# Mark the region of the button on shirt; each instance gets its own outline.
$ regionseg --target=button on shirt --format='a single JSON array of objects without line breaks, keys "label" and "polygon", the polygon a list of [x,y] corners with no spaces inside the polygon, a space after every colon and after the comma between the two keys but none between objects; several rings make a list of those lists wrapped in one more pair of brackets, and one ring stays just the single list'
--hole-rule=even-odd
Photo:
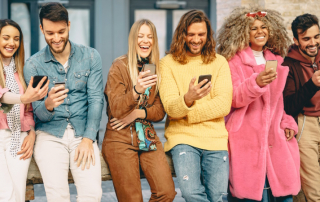
[{"label": "button on shirt", "polygon": [[[94,141],[96,140],[96,136],[99,129],[102,111],[104,102],[103,99],[103,90],[102,69],[101,58],[99,54],[95,49],[81,45],[76,44],[70,41],[71,47],[70,56],[66,65],[62,65],[55,59],[50,50],[49,45],[28,59],[25,64],[24,70],[24,74],[27,84],[29,83],[31,76],[40,75],[46,75],[50,81],[49,88],[50,90],[56,82],[65,82],[65,88],[69,90],[68,95],[62,104],[57,107],[51,112],[46,109],[44,102],[47,97],[42,101],[37,101],[32,103],[36,125],[36,130],[40,130],[61,138],[62,138],[65,130],[69,124],[74,128],[76,137],[86,137]],[[65,69],[67,66],[67,72]]]}]

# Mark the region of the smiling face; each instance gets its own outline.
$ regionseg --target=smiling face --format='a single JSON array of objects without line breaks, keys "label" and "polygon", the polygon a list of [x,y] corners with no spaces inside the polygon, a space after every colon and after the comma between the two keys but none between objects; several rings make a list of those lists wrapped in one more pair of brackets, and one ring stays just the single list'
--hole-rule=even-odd
[{"label": "smiling face", "polygon": [[205,22],[203,21],[204,22],[200,22],[192,23],[187,29],[187,35],[185,40],[188,48],[187,53],[190,56],[196,56],[201,55],[201,52],[203,48],[206,43],[207,39],[207,27]]},{"label": "smiling face", "polygon": [[256,51],[262,51],[263,48],[267,42],[269,37],[269,32],[266,25],[262,21],[258,20],[255,20],[250,30],[250,48]]},{"label": "smiling face", "polygon": [[296,30],[298,31],[298,41],[295,37],[294,40],[295,44],[299,47],[299,50],[302,55],[306,58],[310,60],[315,57],[318,53],[318,50],[320,42],[320,36],[319,29],[318,25],[314,25],[308,29],[303,33],[299,33],[302,31],[300,29]]},{"label": "smiling face", "polygon": [[43,19],[43,26],[40,25],[40,28],[45,37],[45,39],[51,50],[53,52],[57,54],[61,53],[64,51],[67,44],[69,40],[70,22],[68,24],[64,21],[61,21],[55,22],[45,19]]},{"label": "smiling face", "polygon": [[145,58],[149,56],[152,50],[153,40],[153,35],[151,31],[151,30],[148,25],[144,24],[140,27],[140,29],[138,33],[137,47],[137,51],[140,57]]},{"label": "smiling face", "polygon": [[0,51],[1,55],[4,59],[8,59],[10,58],[15,54],[18,49],[20,45],[20,33],[18,29],[10,25],[7,25],[1,29],[0,38]]}]

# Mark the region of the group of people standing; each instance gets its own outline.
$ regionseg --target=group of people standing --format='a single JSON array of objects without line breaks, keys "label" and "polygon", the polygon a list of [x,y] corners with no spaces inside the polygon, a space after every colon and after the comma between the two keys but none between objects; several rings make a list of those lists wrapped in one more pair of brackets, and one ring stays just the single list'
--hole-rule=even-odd
[{"label": "group of people standing", "polygon": [[[156,28],[152,22],[146,19],[138,20],[131,28],[128,40],[128,53],[115,59],[110,68],[104,94],[107,104],[108,121],[102,148],[102,154],[109,167],[117,197],[120,202],[143,202],[140,180],[140,166],[151,188],[151,201],[172,202],[176,196],[175,187],[165,153],[169,152],[172,156],[175,171],[182,195],[187,202],[216,202],[228,195],[228,201],[273,201],[290,202],[302,187],[308,201],[320,201],[320,173],[318,159],[320,112],[319,92],[320,82],[320,56],[318,52],[320,40],[319,23],[316,16],[308,14],[300,15],[291,23],[295,42],[292,46],[280,14],[273,10],[257,8],[237,8],[226,18],[215,42],[209,19],[202,11],[192,10],[182,16],[175,31],[168,54],[160,60]],[[0,202],[23,202],[25,198],[26,181],[30,158],[33,154],[42,176],[48,201],[70,202],[67,171],[71,170],[77,190],[77,201],[82,202],[102,201],[100,150],[96,140],[104,104],[101,57],[95,49],[74,43],[69,40],[70,23],[67,10],[60,3],[47,3],[39,10],[40,28],[47,43],[46,47],[25,61],[24,56],[23,35],[18,24],[11,20],[0,20],[0,181],[5,183],[0,183]],[[167,140],[163,147],[152,124],[162,120],[167,113],[165,136]],[[45,76],[35,88],[33,84],[35,76]],[[149,64],[155,64],[155,73],[145,69]],[[276,65],[266,69],[269,60]],[[200,81],[202,75],[205,79]]]}]

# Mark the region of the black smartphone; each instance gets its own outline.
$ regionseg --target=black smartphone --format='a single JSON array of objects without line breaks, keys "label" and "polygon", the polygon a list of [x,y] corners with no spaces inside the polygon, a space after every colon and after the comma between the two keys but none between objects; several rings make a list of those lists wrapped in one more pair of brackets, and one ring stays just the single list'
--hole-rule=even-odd
[{"label": "black smartphone", "polygon": [[[43,77],[47,77],[45,76],[39,75],[35,75],[37,76],[34,76],[33,83],[32,87],[35,88],[36,88],[39,83]],[[48,81],[48,77],[45,79],[47,80],[45,80],[40,88],[43,88],[47,82]],[[45,99],[43,98],[38,101],[42,101]]]},{"label": "black smartphone", "polygon": [[150,70],[150,73],[146,74],[144,77],[150,76],[155,74],[156,69],[156,65],[154,64],[144,64],[143,67],[142,71],[145,71]]},{"label": "black smartphone", "polygon": [[[36,75],[38,76],[34,76],[33,83],[32,87],[35,88],[36,88],[39,83],[43,77],[47,77],[45,76]],[[45,81],[43,83],[41,87],[42,89],[44,87],[48,80],[48,76]]]},{"label": "black smartphone", "polygon": [[212,75],[200,75],[198,80],[198,84],[204,80],[207,79],[207,82],[201,86],[201,88],[205,86],[210,80],[211,82]]}]

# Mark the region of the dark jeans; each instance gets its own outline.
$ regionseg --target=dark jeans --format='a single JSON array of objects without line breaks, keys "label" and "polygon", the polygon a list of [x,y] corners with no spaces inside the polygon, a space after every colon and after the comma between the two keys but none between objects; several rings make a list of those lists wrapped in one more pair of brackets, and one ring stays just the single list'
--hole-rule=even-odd
[{"label": "dark jeans", "polygon": [[210,151],[197,148],[190,146],[191,145],[180,144],[171,149],[172,158],[174,163],[174,166],[182,196],[187,202],[222,202],[222,197],[227,194],[229,161],[228,156],[228,151]]},{"label": "dark jeans", "polygon": [[[285,196],[281,197],[274,197],[270,188],[270,187],[267,177],[266,180],[263,192],[262,199],[260,202],[293,202],[293,200],[292,195]],[[259,201],[248,199],[239,199],[231,196],[233,195],[229,194],[228,197],[228,202],[257,202]],[[270,189],[265,189],[268,188]]]}]

